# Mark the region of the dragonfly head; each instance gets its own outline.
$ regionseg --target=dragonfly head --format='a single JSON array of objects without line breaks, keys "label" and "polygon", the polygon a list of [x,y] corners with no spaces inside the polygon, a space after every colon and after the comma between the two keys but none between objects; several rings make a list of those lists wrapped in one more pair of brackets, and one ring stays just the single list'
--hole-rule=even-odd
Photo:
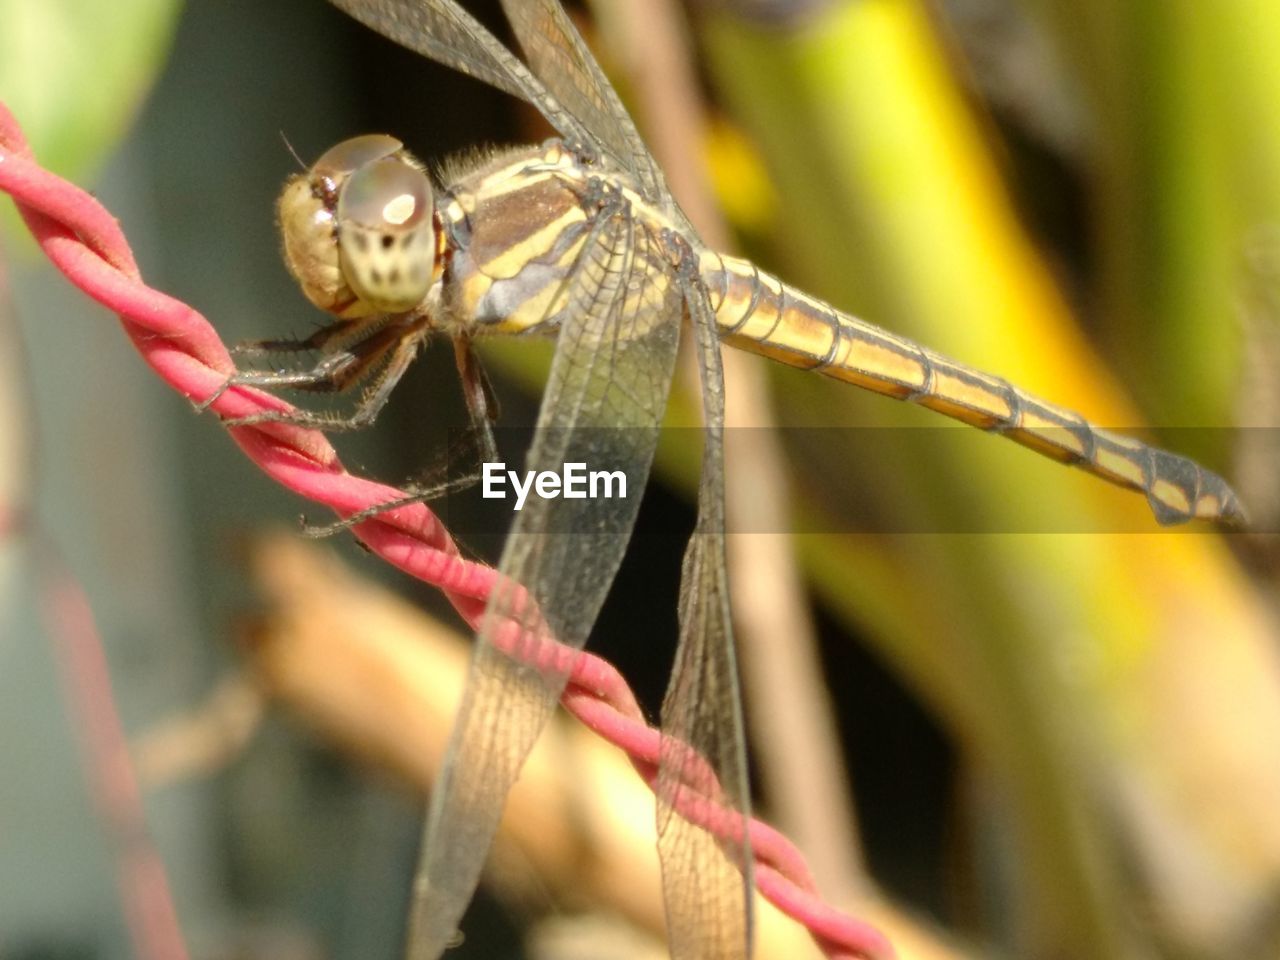
[{"label": "dragonfly head", "polygon": [[369,135],[348,139],[330,149],[305,173],[289,179],[276,206],[287,266],[309,299],[320,308],[344,318],[411,311],[421,303],[440,274],[440,233],[435,222],[432,183],[419,163],[394,138],[384,135]]}]

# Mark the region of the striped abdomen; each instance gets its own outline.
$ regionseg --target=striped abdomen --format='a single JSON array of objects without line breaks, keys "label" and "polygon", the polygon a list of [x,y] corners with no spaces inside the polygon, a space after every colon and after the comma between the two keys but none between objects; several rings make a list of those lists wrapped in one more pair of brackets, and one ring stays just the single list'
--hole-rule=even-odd
[{"label": "striped abdomen", "polygon": [[1002,434],[1057,461],[1077,465],[1111,482],[1144,492],[1160,523],[1169,524],[1197,518],[1243,523],[1244,513],[1234,493],[1220,477],[1184,457],[1158,450],[1131,438],[1091,425],[1078,414],[1028,395],[1003,379],[960,364],[906,339],[844,313],[785,284],[742,259],[708,252],[703,254],[700,273],[710,293],[721,340],[733,346],[844,381],[878,393],[913,402],[973,426]]}]

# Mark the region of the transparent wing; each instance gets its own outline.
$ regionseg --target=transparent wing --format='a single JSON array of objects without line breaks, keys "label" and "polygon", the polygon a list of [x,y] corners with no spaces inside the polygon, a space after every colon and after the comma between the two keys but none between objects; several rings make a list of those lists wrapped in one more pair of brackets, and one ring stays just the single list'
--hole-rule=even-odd
[{"label": "transparent wing", "polygon": [[730,616],[725,554],[723,438],[724,404],[723,375],[713,316],[702,286],[690,284],[684,295],[697,346],[704,401],[704,445],[698,521],[684,558],[679,611],[680,641],[673,673],[662,708],[663,738],[658,784],[658,835],[671,954],[677,960],[725,960],[750,956],[752,884],[751,857],[745,830],[750,808],[740,694]]},{"label": "transparent wing", "polygon": [[398,44],[522,99],[536,107],[563,137],[581,143],[594,143],[588,127],[571,114],[523,64],[479,23],[453,0],[330,0],[334,5],[372,29]]},{"label": "transparent wing", "polygon": [[[440,782],[433,794],[410,934],[410,957],[434,960],[447,945],[473,893],[507,795],[529,750],[552,714],[570,665],[552,639],[576,651],[584,644],[625,551],[647,479],[670,386],[680,327],[679,291],[655,239],[636,223],[623,205],[601,211],[552,312],[560,325],[558,344],[525,470],[561,472],[565,463],[583,463],[593,470],[625,471],[626,498],[546,499],[530,496],[508,536],[500,566],[500,583],[491,598],[482,624],[465,695]],[[515,644],[521,652],[519,662],[506,656]]]},{"label": "transparent wing", "polygon": [[558,0],[502,0],[502,5],[531,68],[540,80],[587,129],[601,147],[635,178],[646,198],[652,201],[665,201],[668,195],[663,175],[614,89],[565,13]]}]

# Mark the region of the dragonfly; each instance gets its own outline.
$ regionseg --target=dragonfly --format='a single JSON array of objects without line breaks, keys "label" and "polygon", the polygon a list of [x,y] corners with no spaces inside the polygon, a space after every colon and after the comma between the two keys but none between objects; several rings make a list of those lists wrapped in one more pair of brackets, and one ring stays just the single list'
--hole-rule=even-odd
[{"label": "dragonfly", "polygon": [[[345,416],[300,410],[252,417],[344,430],[370,425],[426,340],[451,338],[481,451],[493,451],[489,425],[497,409],[472,347],[476,340],[497,335],[553,335],[556,346],[526,463],[529,472],[557,471],[570,462],[624,471],[633,490],[643,490],[651,467],[682,334],[687,329],[700,373],[704,439],[696,525],[685,552],[679,601],[679,647],[661,715],[664,744],[658,782],[657,833],[672,955],[679,958],[738,958],[750,954],[751,856],[743,829],[707,830],[713,809],[749,814],[743,725],[725,570],[722,343],[942,413],[1144,494],[1162,524],[1199,518],[1242,524],[1244,510],[1224,480],[1190,460],[1093,425],[1077,414],[835,308],[740,258],[706,247],[681,210],[613,87],[556,0],[501,0],[523,61],[452,0],[332,0],[335,5],[394,42],[533,104],[558,135],[545,143],[451,162],[436,179],[391,135],[365,135],[338,144],[286,185],[278,207],[287,265],[311,302],[332,316],[327,325],[303,341],[259,341],[253,349],[313,351],[319,359],[307,370],[240,370],[226,384],[336,392],[364,386],[354,410]],[[584,646],[627,547],[640,501],[635,497],[601,500],[531,497],[513,520],[477,640],[465,694],[431,803],[409,922],[408,952],[412,960],[433,960],[451,944],[476,886],[509,790],[566,684],[565,661],[545,654],[553,641],[576,651]],[[511,657],[513,628],[522,655]]]}]

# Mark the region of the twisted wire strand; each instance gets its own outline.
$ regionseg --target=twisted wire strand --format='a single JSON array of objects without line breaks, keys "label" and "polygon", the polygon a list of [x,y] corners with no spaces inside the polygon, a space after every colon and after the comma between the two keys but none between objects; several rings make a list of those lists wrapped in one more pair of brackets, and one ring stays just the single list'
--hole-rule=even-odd
[{"label": "twisted wire strand", "polygon": [[[26,225],[50,261],[79,289],[115,314],[146,363],[177,392],[196,405],[214,395],[236,369],[228,351],[207,319],[192,307],[145,285],[120,225],[93,196],[39,166],[10,110],[0,101],[0,189],[12,197]],[[748,833],[756,866],[756,885],[762,895],[806,927],[828,957],[893,957],[891,944],[876,928],[841,912],[820,899],[801,854],[781,834],[760,822],[723,809],[709,818],[701,804],[680,811],[725,837]],[[442,590],[467,623],[477,629],[498,576],[495,569],[464,559],[446,529],[425,504],[413,504],[382,512],[354,526],[351,531],[373,552],[410,575]],[[327,438],[317,430],[280,423],[261,423],[228,428],[234,442],[270,477],[288,489],[347,516],[404,496],[400,490],[348,474]],[[656,783],[662,733],[647,724],[625,680],[609,663],[591,654],[561,648],[571,665],[562,704],[586,726],[626,753],[651,789]],[[268,411],[292,409],[285,401],[256,389],[234,386],[210,405],[223,418],[241,418]],[[693,789],[714,797],[716,785],[699,774]],[[521,649],[516,637],[507,652]]]}]

